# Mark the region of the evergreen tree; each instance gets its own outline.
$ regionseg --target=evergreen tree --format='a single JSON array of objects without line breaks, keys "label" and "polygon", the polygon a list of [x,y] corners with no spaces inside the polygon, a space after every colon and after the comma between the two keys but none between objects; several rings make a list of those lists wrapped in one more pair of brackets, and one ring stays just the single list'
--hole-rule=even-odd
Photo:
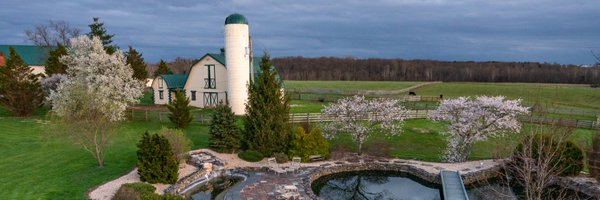
[{"label": "evergreen tree", "polygon": [[169,116],[170,121],[174,123],[175,124],[177,128],[184,128],[188,127],[193,118],[191,114],[191,110],[190,101],[181,90],[177,90],[176,95],[176,99],[170,104],[168,106],[169,111],[171,112]]},{"label": "evergreen tree", "polygon": [[145,82],[147,77],[148,77],[148,73],[146,69],[146,65],[143,58],[141,53],[140,53],[135,49],[130,46],[129,45],[129,50],[125,53],[126,57],[126,63],[130,65],[133,70],[133,77],[137,79]]},{"label": "evergreen tree", "polygon": [[223,152],[232,153],[238,150],[240,150],[242,145],[241,142],[242,135],[240,130],[236,123],[235,115],[228,104],[220,103],[215,109],[215,111],[212,117],[212,122],[209,127],[209,144],[210,148],[218,152]]},{"label": "evergreen tree", "polygon": [[4,67],[0,67],[0,105],[16,116],[27,116],[33,113],[36,108],[42,104],[43,100],[43,93],[40,82],[38,80],[39,75],[32,74],[32,69],[27,65],[23,61],[14,48],[10,47],[9,50],[9,56],[7,59]]},{"label": "evergreen tree", "polygon": [[153,134],[151,136],[148,132],[145,132],[137,146],[138,146],[137,157],[138,155],[138,173],[140,176],[140,180],[149,183],[168,183],[172,184],[176,182],[178,177],[178,163],[175,157],[168,140],[163,136],[159,134]]},{"label": "evergreen tree", "polygon": [[154,73],[154,77],[156,77],[162,74],[173,74],[173,73],[169,67],[168,67],[166,62],[165,61],[161,59],[157,69],[156,69]]},{"label": "evergreen tree", "polygon": [[118,48],[117,46],[113,45],[111,45],[114,34],[107,34],[106,30],[104,27],[104,23],[100,23],[98,17],[94,17],[93,19],[93,23],[89,25],[87,26],[89,26],[91,30],[87,35],[91,38],[95,36],[100,38],[99,39],[101,40],[105,50],[108,54],[113,54]]},{"label": "evergreen tree", "polygon": [[246,115],[244,119],[245,132],[244,133],[247,147],[263,153],[265,155],[271,155],[278,152],[281,153],[288,152],[289,146],[291,139],[291,131],[288,123],[289,115],[289,99],[283,93],[281,89],[281,81],[277,79],[277,72],[272,66],[269,56],[266,51],[260,63],[261,72],[257,80],[249,85],[249,98],[246,107]]},{"label": "evergreen tree", "polygon": [[68,54],[67,48],[63,45],[59,43],[58,43],[55,49],[49,51],[49,56],[45,63],[46,65],[45,72],[48,78],[55,74],[66,74],[67,65],[64,64],[60,62],[60,57],[64,56]]}]

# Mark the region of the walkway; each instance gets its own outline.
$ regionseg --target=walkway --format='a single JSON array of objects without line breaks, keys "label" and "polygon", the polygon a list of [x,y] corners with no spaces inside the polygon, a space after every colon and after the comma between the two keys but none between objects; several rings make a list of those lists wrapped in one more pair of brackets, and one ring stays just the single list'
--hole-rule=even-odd
[{"label": "walkway", "polygon": [[457,171],[442,171],[440,174],[441,178],[444,198],[444,200],[467,200],[469,199],[462,179],[460,175]]}]

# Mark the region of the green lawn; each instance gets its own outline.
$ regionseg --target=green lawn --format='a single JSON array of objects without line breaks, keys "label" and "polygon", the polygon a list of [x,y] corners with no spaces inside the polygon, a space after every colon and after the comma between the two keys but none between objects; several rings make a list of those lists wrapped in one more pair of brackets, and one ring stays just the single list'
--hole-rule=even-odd
[{"label": "green lawn", "polygon": [[[0,111],[0,152],[2,156],[0,164],[0,199],[86,199],[85,193],[91,188],[121,176],[125,174],[135,166],[136,160],[136,145],[144,131],[148,130],[152,132],[158,131],[164,126],[171,126],[167,123],[141,122],[127,122],[120,126],[106,154],[106,166],[102,169],[98,168],[92,156],[75,145],[55,137],[47,131],[47,125],[43,124],[43,116],[37,116],[28,118],[19,118],[7,117],[5,111]],[[195,124],[185,130],[186,135],[194,142],[194,148],[202,148],[207,146],[208,127]],[[43,110],[39,113],[43,115]]]},{"label": "green lawn", "polygon": [[[366,153],[370,147],[376,151],[380,151],[386,147],[391,148],[390,154],[394,157],[410,159],[440,162],[442,153],[445,147],[445,136],[439,133],[446,131],[446,124],[433,122],[423,119],[415,119],[406,121],[402,133],[396,136],[389,137],[384,135],[375,135],[367,141],[363,147]],[[516,134],[503,137],[494,138],[487,141],[475,142],[470,159],[475,160],[495,158],[502,158],[508,156],[525,134]],[[596,135],[596,131],[585,129],[575,129],[573,134],[570,139],[583,148],[591,146],[592,138]],[[356,151],[357,147],[349,135],[343,135],[332,140],[331,145],[334,149],[342,147]],[[435,133],[416,133],[413,128],[428,129]],[[527,133],[533,125],[525,124],[522,132]]]},{"label": "green lawn", "polygon": [[442,94],[446,97],[451,97],[486,95],[493,96],[498,95],[502,95],[513,99],[518,98],[522,98],[526,104],[532,105],[535,102],[540,102],[548,106],[555,108],[575,108],[585,110],[591,110],[600,111],[600,89],[593,89],[587,85],[557,84],[512,83],[441,83],[424,86],[415,90],[418,95],[431,96],[438,96]]},{"label": "green lawn", "polygon": [[286,89],[295,90],[318,89],[328,90],[351,91],[378,90],[396,90],[405,88],[413,86],[418,84],[422,82],[405,82],[383,81],[285,81],[285,85]]}]

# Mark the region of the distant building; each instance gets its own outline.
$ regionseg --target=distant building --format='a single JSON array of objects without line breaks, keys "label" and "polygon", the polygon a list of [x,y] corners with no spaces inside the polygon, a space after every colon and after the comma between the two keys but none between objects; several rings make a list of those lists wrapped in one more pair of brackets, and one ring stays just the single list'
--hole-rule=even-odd
[{"label": "distant building", "polygon": [[184,91],[186,96],[190,98],[192,106],[203,108],[216,106],[219,102],[223,102],[227,101],[235,114],[240,115],[245,114],[245,104],[248,98],[248,91],[247,86],[262,73],[260,70],[260,57],[253,57],[252,48],[252,44],[249,33],[249,28],[247,19],[243,16],[237,13],[226,17],[224,34],[225,38],[225,48],[219,53],[207,53],[191,66],[188,74],[182,74],[174,75],[172,74],[156,76],[152,83],[154,104],[169,104],[175,97],[175,93],[178,89]]},{"label": "distant building", "polygon": [[5,65],[9,55],[9,47],[13,47],[23,60],[28,65],[33,69],[34,74],[45,74],[45,62],[48,57],[48,54],[51,49],[50,47],[40,47],[32,45],[0,45],[0,66]]}]

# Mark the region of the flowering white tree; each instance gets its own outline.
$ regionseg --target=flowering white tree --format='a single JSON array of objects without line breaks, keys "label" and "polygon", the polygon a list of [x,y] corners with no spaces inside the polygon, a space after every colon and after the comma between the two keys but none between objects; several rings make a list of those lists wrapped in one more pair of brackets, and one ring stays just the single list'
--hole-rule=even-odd
[{"label": "flowering white tree", "polygon": [[513,100],[505,100],[505,97],[501,96],[490,97],[486,96],[480,96],[475,98],[461,97],[454,99],[443,100],[437,110],[430,112],[427,118],[437,121],[447,121],[450,123],[448,133],[448,145],[444,155],[445,160],[449,162],[465,162],[470,154],[473,142],[486,140],[491,137],[499,136],[508,132],[517,132],[521,129],[521,124],[518,120],[518,115],[528,113],[528,107],[521,106],[521,99]]},{"label": "flowering white tree", "polygon": [[68,65],[67,78],[60,82],[56,90],[51,92],[49,99],[52,103],[52,112],[59,118],[62,125],[66,125],[69,137],[95,157],[100,167],[104,166],[104,150],[110,138],[112,125],[124,119],[124,112],[127,106],[137,102],[143,91],[143,82],[132,78],[133,70],[126,64],[123,54],[119,51],[111,55],[107,54],[100,40],[95,36],[92,40],[85,35],[72,39],[68,55],[61,57],[61,62]]},{"label": "flowering white tree", "polygon": [[362,145],[371,134],[378,133],[383,133],[389,136],[396,135],[400,133],[404,121],[407,117],[409,111],[400,105],[398,100],[381,98],[377,99],[368,100],[363,96],[356,96],[340,99],[337,103],[323,107],[323,113],[328,117],[332,118],[333,122],[327,123],[324,127],[325,138],[331,139],[341,133],[349,133],[358,145],[358,153],[362,155]]}]

